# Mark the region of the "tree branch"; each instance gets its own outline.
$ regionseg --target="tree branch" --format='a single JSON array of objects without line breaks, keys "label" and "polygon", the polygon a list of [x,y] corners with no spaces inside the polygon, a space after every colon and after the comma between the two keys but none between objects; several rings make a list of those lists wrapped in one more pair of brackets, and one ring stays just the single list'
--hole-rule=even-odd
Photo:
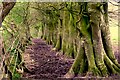
[{"label": "tree branch", "polygon": [[3,6],[2,15],[2,23],[3,21],[10,11],[14,6],[16,2],[2,2]]}]

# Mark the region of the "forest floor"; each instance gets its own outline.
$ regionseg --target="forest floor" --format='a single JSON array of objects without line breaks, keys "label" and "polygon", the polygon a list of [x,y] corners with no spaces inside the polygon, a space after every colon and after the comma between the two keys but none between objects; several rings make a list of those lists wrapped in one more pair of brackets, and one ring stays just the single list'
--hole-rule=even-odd
[{"label": "forest floor", "polygon": [[34,39],[32,40],[33,44],[31,46],[27,46],[29,47],[25,50],[24,60],[25,60],[26,67],[33,73],[28,73],[24,75],[24,76],[28,78],[41,79],[53,79],[55,78],[64,76],[68,71],[70,68],[73,62],[73,59],[68,58],[62,55],[57,54],[60,53],[54,50],[53,49],[52,51],[53,47],[52,45],[47,45],[46,42],[41,39]]},{"label": "forest floor", "polygon": [[[37,79],[51,79],[49,80],[54,79],[60,77],[62,77],[67,73],[71,66],[73,62],[73,59],[71,59],[62,55],[57,54],[61,52],[58,52],[54,50],[53,51],[53,46],[51,45],[47,45],[45,41],[41,39],[33,39],[32,41],[32,45],[28,46],[26,50],[25,49],[24,58],[25,64],[28,69],[29,70],[31,70],[29,71],[33,73],[26,73],[25,72],[24,77],[28,78]],[[118,48],[113,48],[116,49]]]}]

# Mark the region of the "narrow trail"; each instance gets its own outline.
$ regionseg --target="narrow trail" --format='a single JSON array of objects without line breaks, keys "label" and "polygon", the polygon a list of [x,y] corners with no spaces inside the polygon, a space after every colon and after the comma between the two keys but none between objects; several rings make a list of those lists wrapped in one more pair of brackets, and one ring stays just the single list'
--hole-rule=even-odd
[{"label": "narrow trail", "polygon": [[[57,79],[58,77],[62,77],[67,73],[71,66],[73,62],[73,59],[71,59],[57,53],[61,53],[51,49],[54,47],[51,45],[47,45],[45,41],[41,39],[33,39],[32,41],[32,45],[28,46],[25,51],[24,56],[25,66],[33,73],[26,73],[22,76],[26,78],[39,79],[37,80],[41,79],[45,80],[48,79],[52,80],[53,79]],[[118,54],[117,50],[118,50],[117,46],[113,46],[113,50],[115,51],[115,55],[118,60],[119,58]],[[120,62],[119,59],[118,62]]]},{"label": "narrow trail", "polygon": [[32,73],[33,74],[27,73],[24,75],[26,78],[42,79],[54,79],[58,77],[61,77],[67,73],[73,62],[73,60],[62,55],[58,55],[58,54],[59,53],[54,50],[52,50],[52,46],[51,45],[47,45],[46,42],[41,39],[34,39],[32,40],[33,44],[31,46],[27,46],[29,47],[25,50],[24,57],[25,65]]}]

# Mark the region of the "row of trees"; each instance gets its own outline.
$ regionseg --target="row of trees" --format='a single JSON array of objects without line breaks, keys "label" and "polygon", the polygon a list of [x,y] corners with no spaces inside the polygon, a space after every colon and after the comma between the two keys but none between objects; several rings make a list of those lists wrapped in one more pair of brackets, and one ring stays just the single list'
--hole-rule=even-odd
[{"label": "row of trees", "polygon": [[[54,46],[56,51],[62,51],[63,55],[66,55],[71,57],[75,59],[73,64],[71,68],[67,74],[66,73],[65,77],[73,77],[78,75],[79,74],[83,76],[108,76],[112,74],[120,74],[120,65],[115,58],[114,53],[113,53],[109,34],[108,17],[108,3],[106,2],[98,2],[94,3],[86,2],[56,2],[52,3],[17,3],[15,7],[12,7],[16,4],[10,3],[13,6],[5,9],[8,9],[8,13],[5,15],[4,13],[4,16],[6,16],[12,8],[13,8],[13,9],[4,22],[6,27],[5,31],[9,32],[9,37],[10,35],[12,39],[11,42],[7,41],[3,44],[7,44],[5,51],[8,47],[10,47],[9,52],[10,53],[15,53],[17,57],[13,60],[13,65],[11,66],[20,65],[22,61],[23,63],[23,58],[20,62],[19,55],[20,57],[19,52],[22,54],[24,53],[19,51],[25,51],[24,50],[27,42],[28,44],[32,36],[33,37],[35,36],[32,34],[37,34],[36,36],[40,37],[45,40],[49,44],[55,45]],[[12,76],[14,76],[14,74],[13,70],[17,72],[18,69],[17,66],[10,69],[10,66],[9,61],[8,63],[4,63],[9,69],[7,69],[7,74],[10,70]],[[14,43],[15,41],[14,48],[9,46],[8,43],[11,44],[12,40]],[[8,3],[4,3],[3,4],[3,11],[5,8],[5,4],[8,6]],[[11,25],[11,23],[7,27],[8,22],[10,22],[15,23]],[[13,57],[8,58],[11,60],[12,58]],[[17,61],[17,65],[15,61],[15,59]],[[2,18],[3,22],[4,18]],[[15,24],[17,24],[16,26],[15,28]],[[4,68],[6,68],[5,65]],[[7,39],[8,41],[8,36]]]},{"label": "row of trees", "polygon": [[89,75],[96,76],[108,76],[112,74],[120,74],[120,65],[115,58],[114,53],[113,54],[110,38],[110,33],[108,23],[108,3],[106,2],[100,2],[102,3],[97,2],[95,3],[79,2],[73,3],[75,2],[68,2],[64,3],[52,3],[44,4],[39,3],[37,7],[33,7],[38,11],[40,11],[41,16],[40,18],[42,23],[41,28],[42,26],[42,35],[41,37],[46,40],[48,44],[53,44],[56,50],[61,51],[62,51],[64,55],[67,55],[73,57],[71,58],[75,58],[75,60],[71,68],[67,74],[66,73],[65,77],[73,77],[79,74],[83,75],[83,76],[87,75],[88,77]]}]

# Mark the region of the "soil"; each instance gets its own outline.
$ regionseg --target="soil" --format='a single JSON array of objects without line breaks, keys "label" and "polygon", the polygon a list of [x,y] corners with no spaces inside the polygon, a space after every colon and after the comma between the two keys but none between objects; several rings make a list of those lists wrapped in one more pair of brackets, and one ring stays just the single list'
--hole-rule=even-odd
[{"label": "soil", "polygon": [[58,52],[54,50],[53,51],[53,46],[51,45],[47,45],[46,42],[41,39],[34,39],[32,40],[33,44],[32,45],[27,47],[27,49],[26,49],[24,54],[25,66],[29,69],[27,70],[31,70],[29,71],[33,73],[27,73],[23,76],[27,78],[42,79],[54,79],[58,77],[62,77],[67,73],[71,66],[73,62],[73,59],[68,58],[62,55],[59,55],[57,54],[61,52]]},{"label": "soil", "polygon": [[[54,79],[58,78],[57,79],[61,78],[64,79],[63,76],[67,73],[71,66],[74,60],[68,57],[66,57],[62,55],[59,55],[63,53],[59,52],[58,52],[54,50],[53,51],[53,46],[51,45],[47,45],[45,41],[41,39],[33,39],[32,41],[32,45],[28,46],[26,50],[25,49],[24,57],[25,65],[31,73],[25,73],[23,76],[23,77],[35,79],[50,79],[50,80]],[[115,55],[117,59],[119,58],[118,53],[119,52],[115,51]],[[78,79],[83,79],[87,77],[82,77],[82,78],[78,76],[79,77],[75,77],[75,79],[80,78]],[[113,46],[114,48],[114,50],[118,50],[117,46]],[[93,79],[97,79],[95,78],[93,77]],[[113,77],[108,78],[110,79]],[[102,79],[101,77],[100,79]]]}]

